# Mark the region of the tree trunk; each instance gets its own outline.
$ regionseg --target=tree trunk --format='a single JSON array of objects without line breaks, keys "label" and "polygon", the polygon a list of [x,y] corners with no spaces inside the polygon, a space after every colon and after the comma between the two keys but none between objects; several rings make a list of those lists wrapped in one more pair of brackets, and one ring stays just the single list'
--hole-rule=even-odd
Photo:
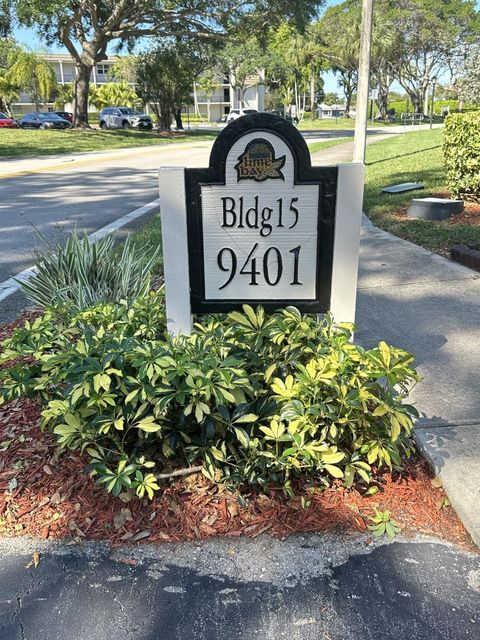
[{"label": "tree trunk", "polygon": [[345,105],[345,117],[349,118],[350,117],[350,113],[352,98],[352,91],[348,90],[349,91],[345,90],[345,96],[346,100]]},{"label": "tree trunk", "polygon": [[171,121],[172,117],[170,109],[161,109],[161,116],[159,120],[159,124],[161,132],[170,132],[171,130]]},{"label": "tree trunk", "polygon": [[295,116],[299,119],[300,108],[299,99],[298,85],[296,76],[295,74],[294,86],[294,90],[295,110]]},{"label": "tree trunk", "polygon": [[211,107],[210,102],[211,104],[211,99],[209,98],[207,98],[207,119],[209,124],[211,120]]},{"label": "tree trunk", "polygon": [[182,119],[181,108],[182,107],[175,109],[174,113],[174,117],[176,125],[177,130],[184,130]]},{"label": "tree trunk", "polygon": [[88,101],[90,77],[93,66],[80,62],[76,64],[77,75],[75,81],[74,106],[74,119],[73,123],[75,127],[89,128],[88,115]]},{"label": "tree trunk", "polygon": [[194,113],[198,116],[200,117],[200,112],[198,103],[197,86],[195,81],[193,84],[194,104]]},{"label": "tree trunk", "polygon": [[33,77],[33,99],[35,106],[35,113],[39,113],[40,109],[40,105],[39,94],[37,86],[37,79],[35,75]]},{"label": "tree trunk", "polygon": [[378,86],[378,96],[376,102],[378,110],[379,116],[382,120],[387,120],[388,100],[388,90],[385,92],[383,87]]}]

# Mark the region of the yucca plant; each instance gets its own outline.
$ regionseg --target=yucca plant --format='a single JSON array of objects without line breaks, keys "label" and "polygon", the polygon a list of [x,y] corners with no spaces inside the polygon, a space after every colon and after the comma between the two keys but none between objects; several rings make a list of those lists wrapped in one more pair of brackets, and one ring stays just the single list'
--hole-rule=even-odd
[{"label": "yucca plant", "polygon": [[87,237],[72,233],[64,246],[57,244],[37,259],[35,265],[36,275],[24,282],[20,282],[23,291],[30,300],[42,307],[49,307],[66,304],[74,310],[81,310],[101,303],[118,302],[122,300],[131,300],[148,292],[150,285],[152,267],[157,258],[158,250],[154,251],[147,261],[144,256],[137,247],[133,246],[128,237],[120,251],[115,245],[115,238],[109,234],[92,244]]}]

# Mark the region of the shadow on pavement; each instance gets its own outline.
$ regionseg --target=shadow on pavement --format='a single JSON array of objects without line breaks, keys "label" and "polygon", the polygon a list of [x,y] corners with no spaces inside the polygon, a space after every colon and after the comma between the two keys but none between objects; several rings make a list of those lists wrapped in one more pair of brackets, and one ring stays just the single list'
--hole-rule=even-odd
[{"label": "shadow on pavement", "polygon": [[[298,581],[295,565],[284,585],[258,578],[245,580],[217,573],[212,565],[211,575],[200,574],[193,566],[177,567],[167,545],[158,547],[158,560],[145,558],[136,567],[123,564],[106,555],[96,556],[71,553],[64,547],[61,555],[43,554],[37,569],[25,570],[29,555],[4,556],[1,562],[0,631],[4,640],[86,640],[114,638],[118,640],[245,640],[253,638],[264,640],[405,640],[443,640],[457,638],[479,638],[480,622],[477,618],[480,607],[478,556],[459,552],[445,545],[430,543],[392,543],[378,548],[369,554],[352,556],[345,564],[328,570],[321,576]],[[311,554],[312,566],[322,554],[321,540],[314,538],[305,545]],[[201,554],[203,545],[192,545]],[[259,557],[259,577],[263,559]]]}]

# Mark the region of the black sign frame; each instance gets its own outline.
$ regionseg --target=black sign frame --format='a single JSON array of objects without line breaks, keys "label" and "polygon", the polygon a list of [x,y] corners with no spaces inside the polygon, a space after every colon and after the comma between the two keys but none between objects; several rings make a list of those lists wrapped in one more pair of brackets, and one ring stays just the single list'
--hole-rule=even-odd
[{"label": "black sign frame", "polygon": [[[291,305],[303,312],[318,313],[326,313],[330,307],[335,225],[335,218],[338,176],[338,167],[312,166],[309,149],[303,137],[291,123],[280,117],[264,113],[256,113],[236,119],[223,130],[213,145],[208,168],[202,169],[185,169],[185,178],[191,312],[198,314],[225,312],[241,309],[242,304],[249,304],[253,306],[260,304],[268,310],[272,310]],[[319,185],[319,192],[317,234],[316,299],[234,300],[210,300],[205,297],[205,285],[203,243],[202,205],[201,187],[207,185],[225,186],[225,170],[228,153],[237,140],[247,134],[256,131],[261,132],[270,132],[282,139],[290,149],[294,162],[294,185]]]}]

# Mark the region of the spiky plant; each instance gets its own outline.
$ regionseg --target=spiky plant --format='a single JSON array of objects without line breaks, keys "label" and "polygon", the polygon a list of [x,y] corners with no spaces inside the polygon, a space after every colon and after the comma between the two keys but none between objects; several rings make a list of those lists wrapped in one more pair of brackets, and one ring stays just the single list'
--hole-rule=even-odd
[{"label": "spiky plant", "polygon": [[90,242],[86,235],[80,236],[76,233],[72,233],[64,246],[57,244],[38,258],[35,264],[36,275],[25,281],[20,283],[23,291],[30,300],[42,307],[50,307],[67,303],[75,310],[81,310],[101,302],[117,302],[121,300],[131,300],[148,292],[150,285],[152,268],[158,255],[158,248],[148,259],[127,239],[120,251],[115,245],[115,238],[111,235],[105,236],[96,242]]}]

